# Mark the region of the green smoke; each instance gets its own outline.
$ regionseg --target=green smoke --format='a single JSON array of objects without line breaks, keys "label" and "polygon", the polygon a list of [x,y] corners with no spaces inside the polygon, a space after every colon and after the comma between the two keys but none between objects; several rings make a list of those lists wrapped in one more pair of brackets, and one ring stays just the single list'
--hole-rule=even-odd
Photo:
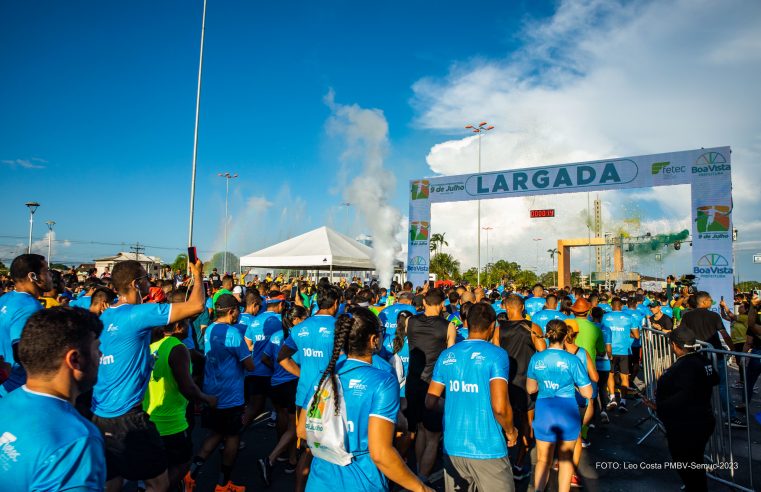
[{"label": "green smoke", "polygon": [[664,246],[673,246],[677,241],[681,242],[686,240],[689,236],[689,230],[684,230],[678,233],[660,234],[652,236],[650,240],[641,243],[629,244],[624,250],[629,254],[633,254],[639,256],[650,256],[656,253],[669,253],[673,248],[664,249]]}]

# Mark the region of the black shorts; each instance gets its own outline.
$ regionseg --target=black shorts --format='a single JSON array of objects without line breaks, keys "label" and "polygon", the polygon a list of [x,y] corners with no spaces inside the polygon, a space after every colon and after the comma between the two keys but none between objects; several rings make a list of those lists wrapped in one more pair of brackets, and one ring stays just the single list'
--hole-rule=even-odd
[{"label": "black shorts", "polygon": [[405,392],[408,404],[405,416],[408,420],[408,427],[411,431],[415,431],[420,423],[425,429],[431,432],[443,432],[443,415],[435,410],[428,410],[425,406],[425,399],[427,392],[428,385],[426,383],[418,384],[414,383],[410,386],[410,381],[408,380]]},{"label": "black shorts", "polygon": [[262,395],[265,396],[269,395],[271,388],[271,380],[270,376],[246,376],[244,384],[245,399],[248,401],[252,396],[258,396]]},{"label": "black shorts", "polygon": [[629,375],[629,355],[613,355],[611,362],[611,373],[619,373],[625,375]]},{"label": "black shorts", "polygon": [[298,379],[295,379],[290,381],[271,387],[270,396],[273,405],[278,408],[285,408],[289,414],[295,414],[296,408],[295,402]]},{"label": "black shorts", "polygon": [[214,409],[206,407],[202,413],[202,426],[225,437],[232,436],[236,436],[241,433],[243,426],[242,419],[244,406],[241,406],[222,409]]},{"label": "black shorts", "polygon": [[532,408],[531,403],[531,399],[525,388],[520,387],[509,383],[508,388],[508,393],[511,407],[514,413],[526,413]]},{"label": "black shorts", "polygon": [[94,415],[92,421],[99,429],[104,436],[107,471],[107,481],[118,476],[128,480],[144,480],[156,477],[167,469],[167,461],[163,442],[154,424],[150,420],[148,415],[140,407],[135,407],[124,415],[113,418],[105,418]]},{"label": "black shorts", "polygon": [[632,366],[637,365],[639,365],[640,361],[640,359],[641,347],[632,347],[632,352],[629,356],[629,362]]},{"label": "black shorts", "polygon": [[193,447],[189,428],[179,433],[165,436],[161,436],[166,452],[166,457],[169,467],[189,463],[193,455]]}]

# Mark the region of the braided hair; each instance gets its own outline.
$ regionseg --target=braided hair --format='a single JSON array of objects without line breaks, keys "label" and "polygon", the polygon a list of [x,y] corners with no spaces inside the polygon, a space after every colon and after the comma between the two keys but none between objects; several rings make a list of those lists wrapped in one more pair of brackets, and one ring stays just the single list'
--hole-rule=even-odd
[{"label": "braided hair", "polygon": [[[330,360],[317,385],[318,392],[327,378],[330,378],[333,393],[337,395],[337,383],[336,364],[340,354],[364,356],[373,351],[369,346],[369,342],[372,335],[380,336],[381,328],[380,321],[369,309],[362,307],[352,307],[346,313],[339,316],[335,323],[333,351]],[[313,398],[308,414],[314,412],[319,402],[319,398]],[[340,409],[340,399],[335,400],[335,411],[338,416]]]},{"label": "braided hair", "polygon": [[412,312],[406,311],[402,311],[398,313],[397,322],[397,326],[395,335],[392,343],[393,347],[393,353],[396,354],[402,349],[404,345],[404,341],[407,335],[407,320],[413,316]]}]

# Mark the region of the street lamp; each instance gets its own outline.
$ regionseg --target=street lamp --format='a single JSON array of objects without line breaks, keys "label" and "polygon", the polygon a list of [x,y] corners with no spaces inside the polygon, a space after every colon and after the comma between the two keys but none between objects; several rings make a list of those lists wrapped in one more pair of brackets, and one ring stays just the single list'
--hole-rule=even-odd
[{"label": "street lamp", "polygon": [[29,208],[30,213],[30,217],[29,222],[30,222],[29,231],[28,254],[31,254],[32,250],[32,240],[33,220],[33,216],[37,209],[41,205],[37,202],[28,202],[24,204]]},{"label": "street lamp", "polygon": [[223,263],[223,273],[226,274],[227,273],[226,264],[227,259],[228,237],[228,207],[229,185],[230,180],[238,177],[238,174],[232,174],[228,172],[223,173],[218,173],[218,176],[222,177],[226,179],[226,186],[225,209],[224,241],[225,243]]},{"label": "street lamp", "polygon": [[341,205],[342,206],[346,207],[347,222],[346,227],[347,235],[351,235],[350,232],[350,209],[351,203],[347,201],[348,202],[342,202]]},{"label": "street lamp", "polygon": [[487,286],[489,283],[489,269],[488,271],[489,265],[489,231],[495,229],[491,226],[487,226],[482,228],[482,230],[486,231],[487,237],[486,243],[487,247],[487,255],[486,274],[486,278]]},{"label": "street lamp", "polygon": [[534,243],[535,241],[536,247],[536,261],[537,277],[539,273],[539,242],[542,241],[542,238],[533,238]]},{"label": "street lamp", "polygon": [[[483,133],[494,129],[494,126],[488,126],[487,122],[483,121],[476,125],[470,124],[465,127],[478,135],[478,172],[480,175],[481,169],[481,137]],[[477,222],[477,255],[478,261],[477,284],[480,285],[481,263],[481,204],[480,199],[476,202],[478,203]]]},{"label": "street lamp", "polygon": [[54,221],[50,220],[46,222],[49,230],[48,239],[48,253],[47,260],[49,266],[51,263],[51,252],[52,240],[53,226],[57,223]]}]

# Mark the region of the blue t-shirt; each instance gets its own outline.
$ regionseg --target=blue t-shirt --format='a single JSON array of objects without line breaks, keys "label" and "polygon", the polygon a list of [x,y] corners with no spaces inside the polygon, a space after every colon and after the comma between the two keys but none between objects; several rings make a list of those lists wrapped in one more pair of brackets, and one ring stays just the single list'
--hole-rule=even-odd
[{"label": "blue t-shirt", "polygon": [[0,423],[0,478],[3,491],[9,492],[61,490],[94,491],[104,491],[106,479],[106,468],[103,437],[100,431],[90,422],[81,416],[69,402],[53,396],[30,391],[24,387],[0,400],[0,413],[3,417]]},{"label": "blue t-shirt", "polygon": [[271,385],[276,386],[298,378],[297,377],[284,369],[278,362],[278,357],[281,347],[284,342],[284,335],[282,329],[274,333],[266,340],[265,348],[262,355],[267,355],[272,362],[274,367],[272,372]]},{"label": "blue t-shirt", "polygon": [[606,313],[610,312],[612,311],[612,307],[609,304],[605,303],[601,303],[596,307],[600,307]]},{"label": "blue t-shirt", "polygon": [[290,335],[284,344],[292,350],[299,352],[301,376],[297,388],[296,399],[297,403],[304,400],[308,391],[310,382],[321,374],[328,365],[333,349],[335,318],[329,315],[316,315],[306,319],[292,329]]},{"label": "blue t-shirt", "polygon": [[541,329],[543,334],[545,333],[547,324],[552,320],[562,320],[564,321],[569,317],[557,310],[542,309],[536,313],[531,317],[532,322],[538,325]]},{"label": "blue t-shirt", "polygon": [[405,304],[398,303],[389,306],[382,310],[379,315],[379,318],[385,330],[384,345],[390,351],[392,351],[393,340],[395,336],[396,332],[398,318],[399,312],[406,311],[414,315],[418,313],[413,306]]},{"label": "blue t-shirt", "polygon": [[632,330],[637,328],[634,324],[633,318],[623,311],[611,311],[603,316],[602,321],[603,325],[609,328],[611,332],[612,355],[629,355],[633,339],[631,337]]},{"label": "blue t-shirt", "polygon": [[409,347],[407,337],[405,337],[403,347],[394,355],[397,355],[401,361],[403,373],[403,380],[400,384],[400,397],[406,397],[406,378],[408,374],[409,362]]},{"label": "blue t-shirt", "polygon": [[[627,309],[623,311],[631,316],[633,321],[633,326],[637,329],[641,329],[644,323],[645,317],[639,309],[631,310],[633,309]],[[636,348],[641,346],[640,339],[632,339],[632,343],[631,346]]]},{"label": "blue t-shirt", "polygon": [[120,416],[141,403],[151,375],[153,364],[150,348],[152,328],[168,325],[171,311],[171,304],[152,304],[123,304],[106,309],[100,317],[104,327],[100,340],[101,357],[97,383],[94,388],[92,404],[92,411],[100,417],[111,418]]},{"label": "blue t-shirt", "polygon": [[534,314],[542,310],[546,303],[546,299],[542,297],[529,297],[524,302],[524,308],[527,314],[533,319]]},{"label": "blue t-shirt", "polygon": [[245,332],[245,338],[254,342],[252,354],[255,366],[254,370],[247,375],[266,376],[271,376],[274,371],[260,362],[267,345],[267,341],[272,334],[278,331],[282,331],[282,323],[280,314],[270,311],[266,311],[254,317],[249,317],[250,321]]},{"label": "blue t-shirt", "polygon": [[667,316],[673,319],[673,308],[670,306],[666,305],[662,305],[661,308],[662,313]]},{"label": "blue t-shirt", "polygon": [[[610,371],[611,367],[610,361],[607,355],[607,346],[606,351],[597,354],[596,361],[596,369],[599,371]],[[603,337],[603,341],[606,346],[612,344],[612,338],[610,328],[605,326],[600,323],[593,323],[600,328]],[[602,380],[601,383],[606,384]]]},{"label": "blue t-shirt", "polygon": [[69,306],[74,307],[78,307],[89,310],[91,303],[91,296],[84,295],[73,300],[69,302]]},{"label": "blue t-shirt", "polygon": [[245,371],[242,361],[251,356],[242,334],[236,326],[223,323],[214,323],[207,328],[205,335],[206,358],[203,389],[205,393],[213,395],[218,398],[217,408],[222,409],[244,405],[244,383]]},{"label": "blue t-shirt", "polygon": [[31,315],[43,308],[39,300],[24,292],[12,291],[0,297],[0,353],[11,366],[11,372],[8,379],[4,381],[0,390],[0,395],[10,392],[22,386],[26,381],[26,373],[23,367],[13,359],[13,346],[19,342],[25,323]]},{"label": "blue t-shirt", "polygon": [[445,386],[444,435],[444,450],[447,455],[475,459],[492,459],[501,458],[507,455],[507,448],[501,427],[494,416],[491,404],[490,382],[495,379],[503,379],[507,385],[509,374],[509,361],[506,350],[483,340],[468,339],[443,351],[437,360],[433,373],[432,380]]},{"label": "blue t-shirt", "polygon": [[537,381],[538,387],[538,398],[575,398],[575,386],[580,388],[591,384],[585,368],[577,357],[561,349],[555,348],[549,348],[544,351],[535,353],[530,360],[527,373],[527,378]]},{"label": "blue t-shirt", "polygon": [[[368,423],[371,416],[395,423],[399,407],[399,384],[395,377],[364,362],[353,359],[347,359],[337,363],[336,370],[343,389],[343,404],[346,411],[347,423],[346,449],[356,457],[346,466],[336,465],[315,457],[311,466],[306,491],[311,492],[321,492],[327,490],[366,491],[386,491],[389,487],[387,478],[380,472],[370,457],[368,443]],[[306,385],[309,389],[307,401],[311,398],[314,392],[313,388],[319,383],[319,374]]]}]

